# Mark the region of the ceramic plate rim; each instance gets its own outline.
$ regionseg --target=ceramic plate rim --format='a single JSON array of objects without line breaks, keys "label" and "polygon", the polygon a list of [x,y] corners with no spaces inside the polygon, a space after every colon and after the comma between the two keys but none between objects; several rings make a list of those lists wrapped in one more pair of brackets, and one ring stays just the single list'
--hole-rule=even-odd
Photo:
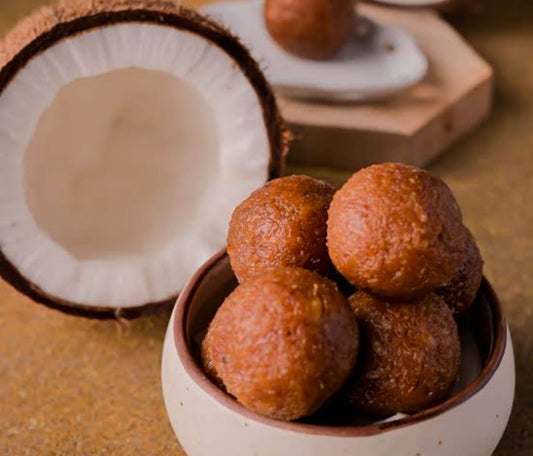
[{"label": "ceramic plate rim", "polygon": [[396,7],[401,8],[431,8],[440,7],[449,4],[458,3],[465,0],[421,0],[420,3],[411,3],[410,0],[365,0],[372,3],[377,4],[384,6]]},{"label": "ceramic plate rim", "polygon": [[[384,98],[406,90],[421,82],[428,74],[430,64],[428,57],[420,47],[415,37],[408,31],[394,25],[382,24],[366,13],[361,13],[357,11],[357,19],[365,21],[382,30],[394,33],[396,40],[409,41],[410,53],[417,56],[415,57],[421,61],[419,73],[411,75],[402,81],[393,81],[389,84],[369,85],[351,88],[344,83],[341,88],[329,87],[324,87],[307,82],[297,85],[291,82],[285,77],[276,79],[271,76],[266,76],[274,88],[282,94],[299,99],[305,99],[331,101],[369,101]],[[202,7],[200,11],[216,21],[220,22],[231,30],[231,22],[227,20],[222,11],[216,11],[217,8],[230,9],[243,4],[243,2],[232,0],[234,1],[215,2]],[[257,8],[265,0],[252,0],[246,4],[251,8]],[[249,48],[253,48],[255,43],[246,37],[238,37]],[[268,62],[268,56],[258,56],[252,51],[253,56],[260,61]]]}]

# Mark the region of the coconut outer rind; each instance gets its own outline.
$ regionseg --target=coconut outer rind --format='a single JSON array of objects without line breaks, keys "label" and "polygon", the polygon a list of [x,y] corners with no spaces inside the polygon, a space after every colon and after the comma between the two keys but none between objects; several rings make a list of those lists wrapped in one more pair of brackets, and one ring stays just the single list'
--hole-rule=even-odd
[{"label": "coconut outer rind", "polygon": [[178,294],[172,296],[162,301],[147,303],[143,305],[129,308],[117,308],[92,306],[88,306],[51,296],[43,290],[23,277],[13,265],[9,262],[0,249],[0,277],[12,286],[18,291],[34,301],[52,309],[58,310],[67,314],[93,319],[124,319],[128,320],[144,316],[148,316],[171,310],[178,296]]},{"label": "coconut outer rind", "polygon": [[[292,137],[278,109],[274,94],[261,69],[240,40],[221,25],[174,1],[158,0],[61,0],[54,5],[42,7],[20,21],[0,42],[0,94],[13,78],[31,59],[62,39],[74,36],[84,31],[120,23],[145,22],[168,26],[196,33],[220,47],[240,68],[256,91],[262,110],[271,149],[271,154],[268,172],[268,180],[278,177],[281,173]],[[0,276],[19,291],[35,301],[67,313],[97,318],[132,318],[156,312],[170,306],[178,294],[174,295],[163,301],[130,308],[95,307],[66,301],[49,295],[39,287],[24,278],[5,256],[0,245]]]},{"label": "coconut outer rind", "polygon": [[184,16],[196,20],[203,25],[211,26],[210,21],[191,10],[180,5],[176,2],[162,0],[158,1],[148,0],[144,1],[134,0],[60,0],[53,5],[41,7],[21,20],[5,37],[3,41],[3,53],[0,62],[0,68],[8,63],[28,45],[36,39],[50,31],[55,27],[82,18],[89,18],[98,14],[112,15],[117,12],[150,11],[165,14]]}]

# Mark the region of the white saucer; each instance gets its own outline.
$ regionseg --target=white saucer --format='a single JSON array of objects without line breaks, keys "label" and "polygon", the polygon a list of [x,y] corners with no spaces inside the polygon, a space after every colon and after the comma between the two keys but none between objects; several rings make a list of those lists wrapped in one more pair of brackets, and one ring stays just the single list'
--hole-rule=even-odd
[{"label": "white saucer", "polygon": [[251,2],[224,2],[211,4],[203,8],[202,12],[220,21],[238,35],[249,48],[256,59],[265,64],[265,72],[272,85],[282,94],[299,98],[342,101],[359,101],[386,97],[412,86],[419,82],[426,74],[428,67],[427,57],[420,50],[414,38],[404,31],[394,27],[384,26],[373,22],[368,18],[359,16],[358,22],[354,27],[354,37],[334,59],[320,62],[299,58],[285,51],[275,43],[266,29],[263,17],[264,0],[256,0]]},{"label": "white saucer", "polygon": [[444,4],[449,2],[451,0],[373,0],[374,2],[389,5],[401,6],[412,7],[432,7]]}]

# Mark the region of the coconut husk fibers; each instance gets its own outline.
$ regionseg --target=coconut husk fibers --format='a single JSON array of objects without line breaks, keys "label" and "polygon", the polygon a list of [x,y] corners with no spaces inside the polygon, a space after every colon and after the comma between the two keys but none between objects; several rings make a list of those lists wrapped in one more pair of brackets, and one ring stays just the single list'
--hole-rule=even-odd
[{"label": "coconut husk fibers", "polygon": [[[288,147],[290,136],[279,113],[273,93],[260,68],[248,51],[234,35],[217,23],[173,1],[163,0],[60,0],[56,5],[42,7],[24,19],[9,33],[0,44],[0,93],[31,58],[44,51],[56,42],[90,29],[128,22],[145,22],[164,25],[196,33],[215,43],[226,52],[241,69],[256,91],[261,104],[272,151],[268,173],[270,179],[280,175]],[[48,295],[35,284],[29,283],[5,257],[0,248],[0,275],[18,290],[36,301],[57,309],[73,314],[102,318],[131,318],[148,313],[158,312],[162,307],[170,307],[177,296],[171,296],[165,301],[147,304],[139,307],[115,309],[100,307],[91,307],[58,299]]]}]

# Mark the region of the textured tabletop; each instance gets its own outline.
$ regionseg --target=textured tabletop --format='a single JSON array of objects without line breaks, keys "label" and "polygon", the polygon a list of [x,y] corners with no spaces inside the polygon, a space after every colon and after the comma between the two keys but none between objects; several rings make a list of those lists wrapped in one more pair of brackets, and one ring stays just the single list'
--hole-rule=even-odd
[{"label": "textured tabletop", "polygon": [[[65,315],[32,302],[4,283],[0,283],[0,455],[183,455],[167,421],[160,390],[159,368],[163,338],[169,314],[127,322],[93,321]],[[480,129],[456,145],[430,166],[431,170],[444,178],[453,189],[462,207],[466,222],[476,236],[485,259],[485,273],[493,283],[502,301],[511,327],[517,363],[517,394],[511,421],[496,455],[530,456],[533,452],[533,67],[533,1],[507,0],[504,8],[500,0],[451,18],[457,27],[495,68],[496,88],[494,114]],[[41,0],[0,0],[0,35],[25,13],[45,2]],[[339,183],[348,176],[326,170],[306,170]]]}]

